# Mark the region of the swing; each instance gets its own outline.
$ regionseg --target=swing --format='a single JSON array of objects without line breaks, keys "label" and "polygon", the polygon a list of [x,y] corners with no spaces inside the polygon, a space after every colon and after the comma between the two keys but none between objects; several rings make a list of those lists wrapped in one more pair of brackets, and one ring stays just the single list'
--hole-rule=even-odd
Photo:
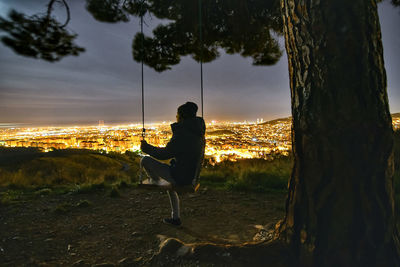
[{"label": "swing", "polygon": [[[174,185],[169,183],[164,185],[150,184],[144,184],[142,179],[143,175],[143,167],[141,167],[138,187],[144,189],[150,190],[175,191],[178,193],[194,193],[198,191],[200,186],[199,179],[200,181],[200,173],[204,157],[204,153],[203,152],[197,165],[195,174],[192,180],[192,185]],[[200,73],[201,105],[201,117],[204,118],[203,107],[203,60],[202,62],[203,55],[202,48],[203,44],[202,39],[202,23],[201,16],[202,18],[201,4],[201,0],[198,1],[199,5],[199,27],[200,53]],[[141,84],[142,106],[142,140],[145,140],[145,131],[144,108],[144,79],[143,64],[144,66],[143,57],[143,53],[142,51],[141,66]],[[141,28],[142,40],[141,40],[142,49],[144,45],[143,40],[143,12],[141,12],[140,22]]]}]

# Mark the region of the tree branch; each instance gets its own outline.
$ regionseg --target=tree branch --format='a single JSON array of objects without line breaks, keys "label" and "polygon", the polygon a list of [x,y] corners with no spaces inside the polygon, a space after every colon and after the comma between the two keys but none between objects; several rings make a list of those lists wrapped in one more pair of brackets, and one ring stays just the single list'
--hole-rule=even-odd
[{"label": "tree branch", "polygon": [[65,6],[67,15],[67,18],[65,22],[62,26],[59,27],[63,28],[66,27],[70,21],[71,16],[70,15],[70,9],[66,1],[64,0],[50,0],[49,4],[48,2],[47,14],[47,18],[46,16],[47,21],[50,21],[52,10],[53,12],[53,6],[55,2],[60,2]]},{"label": "tree branch", "polygon": [[65,23],[60,27],[63,28],[69,23],[70,19],[70,10],[68,5],[65,0],[62,0],[63,3],[66,9],[67,15],[67,19]]}]

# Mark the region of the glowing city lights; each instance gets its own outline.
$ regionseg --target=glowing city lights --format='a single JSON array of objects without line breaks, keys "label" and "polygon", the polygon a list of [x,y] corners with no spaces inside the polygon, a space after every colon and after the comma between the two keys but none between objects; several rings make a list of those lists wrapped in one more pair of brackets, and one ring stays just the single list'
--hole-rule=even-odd
[{"label": "glowing city lights", "polygon": [[[100,121],[99,125],[84,127],[69,127],[13,128],[0,128],[0,146],[11,147],[34,147],[46,152],[56,149],[74,148],[79,149],[88,149],[112,152],[138,151],[140,146],[142,126],[138,124],[111,126],[104,125],[104,121]],[[206,140],[207,144],[205,154],[213,162],[220,162],[226,160],[235,161],[239,159],[259,158],[270,159],[280,155],[289,155],[291,148],[291,119],[287,118],[266,122],[259,118],[256,122],[222,122],[212,121],[207,127]],[[148,125],[146,131],[146,140],[151,144],[162,147],[166,145],[172,135],[169,124],[164,123]],[[393,129],[400,129],[400,117],[393,117]]]}]

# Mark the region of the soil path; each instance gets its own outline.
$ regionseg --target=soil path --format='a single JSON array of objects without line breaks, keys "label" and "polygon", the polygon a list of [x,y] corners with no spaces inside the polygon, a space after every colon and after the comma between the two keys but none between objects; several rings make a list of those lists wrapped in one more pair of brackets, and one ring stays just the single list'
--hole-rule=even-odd
[{"label": "soil path", "polygon": [[32,200],[0,206],[0,266],[38,265],[47,266],[73,265],[88,266],[103,263],[117,264],[123,259],[134,261],[139,265],[144,265],[158,251],[160,240],[167,237],[175,237],[186,243],[207,242],[222,244],[238,244],[251,241],[255,238],[264,238],[267,232],[284,214],[284,194],[266,194],[231,192],[203,188],[196,194],[181,195],[181,215],[183,224],[180,228],[163,224],[161,219],[170,215],[169,201],[165,192],[149,191],[136,188],[120,189],[120,197],[110,197],[105,190],[83,194],[45,195]]}]

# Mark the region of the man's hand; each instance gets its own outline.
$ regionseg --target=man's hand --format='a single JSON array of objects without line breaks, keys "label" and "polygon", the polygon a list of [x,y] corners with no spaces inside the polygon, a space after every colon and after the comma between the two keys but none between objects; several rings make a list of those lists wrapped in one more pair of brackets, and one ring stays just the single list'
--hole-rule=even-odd
[{"label": "man's hand", "polygon": [[146,140],[141,140],[141,147],[140,147],[143,152],[143,149],[146,145],[147,147],[148,142],[147,144]]}]

